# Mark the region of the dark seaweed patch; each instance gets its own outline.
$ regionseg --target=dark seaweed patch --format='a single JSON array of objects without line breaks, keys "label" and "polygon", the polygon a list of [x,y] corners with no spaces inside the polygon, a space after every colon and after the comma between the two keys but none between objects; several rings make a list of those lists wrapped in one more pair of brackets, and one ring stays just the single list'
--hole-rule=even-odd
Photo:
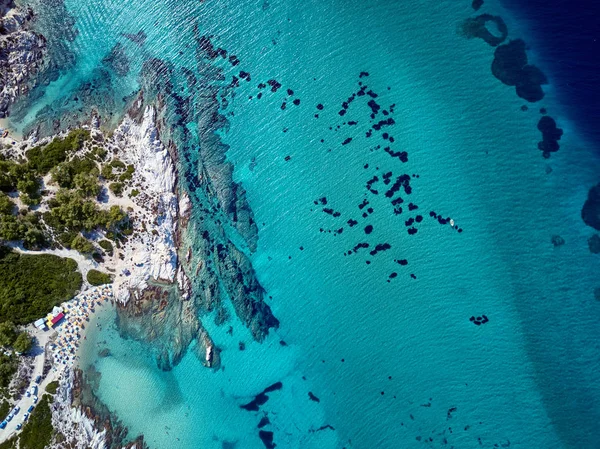
[{"label": "dark seaweed patch", "polygon": [[558,151],[560,147],[558,143],[563,134],[563,130],[557,127],[554,119],[549,116],[544,116],[540,118],[537,127],[542,134],[542,140],[538,144],[538,149],[542,151],[545,158],[550,158],[550,153]]},{"label": "dark seaweed patch", "polygon": [[[464,21],[462,25],[462,33],[468,38],[479,38],[483,40],[491,46],[497,46],[505,40],[508,34],[508,29],[505,23],[501,17],[488,14],[483,14],[473,18],[469,18]],[[488,22],[492,22],[496,27],[500,35],[495,35],[488,29],[487,24]]]},{"label": "dark seaweed patch", "polygon": [[494,53],[494,59],[491,67],[493,75],[503,83],[510,86],[515,86],[517,95],[522,98],[530,102],[535,102],[542,99],[545,95],[540,85],[547,84],[547,78],[540,69],[527,63],[526,46],[524,40],[518,39],[497,47]]}]

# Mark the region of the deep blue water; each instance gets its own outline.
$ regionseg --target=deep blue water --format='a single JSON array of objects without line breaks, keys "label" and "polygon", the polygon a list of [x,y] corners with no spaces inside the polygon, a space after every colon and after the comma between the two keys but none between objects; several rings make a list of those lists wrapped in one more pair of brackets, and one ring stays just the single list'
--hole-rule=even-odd
[{"label": "deep blue water", "polygon": [[584,131],[586,136],[594,141],[596,150],[600,155],[600,128],[597,121],[600,114],[600,24],[598,17],[600,6],[597,2],[586,0],[581,1],[561,0],[502,0],[503,4],[520,19],[524,21],[526,35],[531,37],[528,43],[534,48],[544,67],[548,69],[548,75],[556,89],[562,105],[567,108],[570,115]]}]

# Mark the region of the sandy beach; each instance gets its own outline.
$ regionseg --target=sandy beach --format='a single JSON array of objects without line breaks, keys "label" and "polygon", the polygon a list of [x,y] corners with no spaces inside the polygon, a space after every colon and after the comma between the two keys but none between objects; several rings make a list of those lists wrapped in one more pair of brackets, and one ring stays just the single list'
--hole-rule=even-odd
[{"label": "sandy beach", "polygon": [[49,346],[50,350],[49,356],[53,357],[53,366],[52,371],[57,378],[67,368],[71,368],[79,358],[78,351],[82,340],[86,339],[86,332],[90,326],[90,319],[93,314],[97,312],[99,308],[113,302],[113,291],[112,286],[106,285],[92,288],[81,293],[68,302],[61,304],[65,312],[65,317],[55,329],[56,333]]}]

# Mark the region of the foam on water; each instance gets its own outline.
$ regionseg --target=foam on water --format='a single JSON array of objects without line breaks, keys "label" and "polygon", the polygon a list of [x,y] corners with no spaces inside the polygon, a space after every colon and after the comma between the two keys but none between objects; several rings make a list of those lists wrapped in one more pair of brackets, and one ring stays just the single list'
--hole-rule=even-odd
[{"label": "foam on water", "polygon": [[[589,186],[596,182],[599,163],[573,129],[564,126],[559,106],[550,98],[541,102],[566,130],[559,151],[546,160],[538,149],[538,104],[523,112],[512,87],[502,85],[489,71],[494,51],[481,40],[467,40],[456,31],[462,20],[473,15],[469,2],[241,2],[237,1],[178,2],[66,0],[67,8],[77,19],[79,35],[72,45],[77,55],[76,74],[83,81],[124,33],[146,32],[148,44],[141,49],[127,48],[135,67],[114,96],[130,94],[144,58],[153,55],[184,65],[192,62],[191,32],[195,24],[242,60],[254,81],[244,83],[227,110],[230,126],[222,137],[231,147],[227,157],[236,164],[235,176],[245,187],[259,227],[259,248],[252,261],[282,327],[263,344],[252,343],[248,331],[235,319],[218,329],[209,315],[202,322],[222,349],[223,369],[215,373],[202,367],[191,353],[169,373],[159,372],[142,344],[120,338],[114,326],[106,326],[95,341],[105,340],[113,355],[86,359],[101,373],[98,395],[135,433],[143,433],[152,448],[263,447],[255,427],[265,412],[271,421],[275,444],[283,448],[373,447],[384,448],[451,447],[472,448],[507,444],[519,448],[596,447],[595,428],[600,417],[599,312],[593,293],[599,263],[586,246],[591,233],[579,217]],[[404,222],[409,216],[394,217],[383,197],[368,197],[376,211],[370,218],[336,236],[318,230],[342,227],[348,217],[357,217],[367,179],[386,170],[415,175],[411,197],[425,217],[417,235],[408,236]],[[378,142],[364,138],[368,126],[364,103],[352,104],[347,117],[337,115],[341,102],[356,90],[360,71],[371,73],[364,81],[380,95],[377,100],[384,108],[395,102],[394,148],[410,153],[406,165],[380,150],[369,151]],[[342,255],[365,237],[362,228],[368,223],[375,228],[368,241],[391,243],[393,256]],[[284,383],[258,414],[238,408],[277,380]],[[279,94],[256,99],[256,84],[273,77],[285,85]],[[430,209],[451,217],[465,231],[461,234],[429,218]],[[324,196],[345,220],[325,215],[312,201]],[[521,36],[509,16],[486,3],[487,12],[503,14],[512,38]],[[279,109],[289,86],[302,104]],[[475,327],[469,316],[488,315],[490,323]],[[567,243],[554,249],[550,237],[560,234]],[[353,118],[359,125],[338,130],[335,126]],[[392,258],[407,258],[408,266],[394,265]],[[318,102],[326,107],[314,119]],[[391,271],[399,276],[386,283]]]}]

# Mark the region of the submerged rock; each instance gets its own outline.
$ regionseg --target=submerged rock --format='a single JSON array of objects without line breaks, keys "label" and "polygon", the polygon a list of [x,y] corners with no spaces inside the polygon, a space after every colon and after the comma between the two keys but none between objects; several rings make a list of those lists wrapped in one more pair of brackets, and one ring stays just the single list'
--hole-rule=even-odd
[{"label": "submerged rock", "polygon": [[45,37],[30,30],[34,15],[32,9],[13,8],[10,13],[0,18],[0,118],[8,117],[10,108],[20,97],[28,94],[37,85],[37,75],[48,68],[47,53],[47,42]]}]

